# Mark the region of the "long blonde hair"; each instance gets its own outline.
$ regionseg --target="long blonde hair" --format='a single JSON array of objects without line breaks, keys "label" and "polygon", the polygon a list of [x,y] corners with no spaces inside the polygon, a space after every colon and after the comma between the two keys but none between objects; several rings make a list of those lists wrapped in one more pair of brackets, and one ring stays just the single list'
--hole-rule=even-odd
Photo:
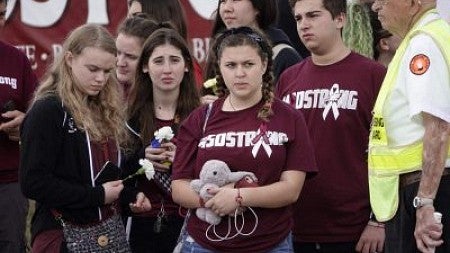
[{"label": "long blonde hair", "polygon": [[121,144],[125,144],[128,140],[125,125],[124,108],[120,104],[121,100],[118,88],[118,83],[114,75],[110,75],[104,87],[97,96],[87,96],[81,92],[75,83],[73,73],[64,58],[65,54],[69,52],[76,56],[80,55],[85,48],[90,47],[98,48],[114,55],[116,55],[115,41],[109,32],[104,28],[98,25],[88,24],[79,27],[72,31],[64,43],[62,52],[53,64],[43,82],[36,91],[34,101],[50,96],[58,95],[66,109],[70,112],[78,128],[87,132],[92,140],[100,142],[104,141],[108,138],[113,138]]}]

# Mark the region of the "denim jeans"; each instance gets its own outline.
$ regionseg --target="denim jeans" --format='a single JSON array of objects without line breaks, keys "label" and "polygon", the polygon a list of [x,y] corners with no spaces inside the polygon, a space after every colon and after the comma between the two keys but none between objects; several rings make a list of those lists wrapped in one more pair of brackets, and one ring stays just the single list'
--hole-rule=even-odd
[{"label": "denim jeans", "polygon": [[[188,235],[183,241],[183,246],[181,250],[181,253],[213,253],[215,252],[207,249],[206,249],[197,243]],[[289,234],[285,239],[273,248],[267,251],[267,253],[293,253],[292,234]]]}]

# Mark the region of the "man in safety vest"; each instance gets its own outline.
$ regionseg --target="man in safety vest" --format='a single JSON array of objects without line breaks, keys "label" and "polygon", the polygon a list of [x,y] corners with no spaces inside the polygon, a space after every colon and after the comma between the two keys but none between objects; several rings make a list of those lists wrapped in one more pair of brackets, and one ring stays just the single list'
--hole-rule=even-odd
[{"label": "man in safety vest", "polygon": [[[371,206],[378,221],[386,221],[386,239],[385,252],[403,253],[408,252],[450,252],[450,154],[449,150],[450,130],[450,25],[440,17],[436,10],[436,0],[376,0],[371,8],[377,13],[384,28],[403,39],[391,63],[375,104],[374,115],[369,142],[369,182]],[[442,225],[435,218],[436,212],[442,213]]]}]

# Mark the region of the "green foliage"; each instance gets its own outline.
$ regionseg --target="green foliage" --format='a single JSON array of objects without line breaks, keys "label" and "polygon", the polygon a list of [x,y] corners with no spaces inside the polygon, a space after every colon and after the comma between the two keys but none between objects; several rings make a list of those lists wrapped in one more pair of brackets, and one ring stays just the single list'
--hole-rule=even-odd
[{"label": "green foliage", "polygon": [[373,36],[368,7],[362,4],[352,2],[347,5],[347,22],[343,29],[343,39],[345,44],[352,50],[360,54],[373,59],[374,52],[373,45]]}]

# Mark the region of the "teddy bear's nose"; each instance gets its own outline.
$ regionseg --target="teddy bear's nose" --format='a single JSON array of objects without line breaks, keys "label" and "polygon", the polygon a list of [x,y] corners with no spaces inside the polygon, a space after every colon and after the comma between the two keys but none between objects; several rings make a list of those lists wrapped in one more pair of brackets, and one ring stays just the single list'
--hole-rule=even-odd
[{"label": "teddy bear's nose", "polygon": [[214,176],[217,175],[217,171],[214,171],[213,174]]}]

